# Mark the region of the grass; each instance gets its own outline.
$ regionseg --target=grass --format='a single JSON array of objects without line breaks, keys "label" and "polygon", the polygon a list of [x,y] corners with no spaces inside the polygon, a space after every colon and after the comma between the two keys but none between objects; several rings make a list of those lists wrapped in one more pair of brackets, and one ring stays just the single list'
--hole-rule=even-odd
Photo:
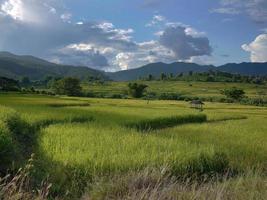
[{"label": "grass", "polygon": [[129,128],[134,128],[139,131],[143,132],[147,132],[152,130],[156,130],[166,128],[168,128],[184,124],[193,123],[202,123],[207,121],[207,116],[202,114],[203,115],[192,115],[178,116],[174,116],[162,118],[157,118],[150,120],[145,120],[134,123],[127,124],[126,126]]},{"label": "grass", "polygon": [[[155,197],[194,199],[209,199],[207,195],[221,199],[247,199],[264,199],[267,173],[267,125],[267,108],[234,104],[206,103],[202,113],[189,107],[188,103],[175,101],[152,101],[148,104],[143,100],[125,100],[55,97],[12,94],[0,94],[0,105],[11,108],[19,113],[24,122],[39,127],[35,150],[38,169],[35,175],[39,180],[45,178],[48,174],[53,185],[51,189],[52,195],[66,194],[70,198],[74,198],[80,195],[84,195],[85,199],[143,199],[155,199]],[[163,168],[168,170],[168,175],[161,177],[159,173]],[[137,187],[138,180],[143,178],[141,188]],[[186,177],[186,180],[179,181],[179,177]],[[190,184],[186,182],[187,178],[192,179]],[[211,177],[207,181],[203,181],[207,176]],[[145,171],[150,168],[154,173]],[[201,185],[197,185],[200,177]],[[154,184],[154,179],[159,180],[159,181]],[[84,193],[85,188],[89,190]],[[0,112],[3,113],[2,106]],[[128,128],[129,124],[133,128]]]},{"label": "grass", "polygon": [[[235,83],[213,82],[197,82],[175,81],[138,81],[141,83],[148,85],[148,92],[154,92],[158,94],[163,93],[176,93],[191,97],[223,97],[223,95],[219,93],[221,89],[236,87],[244,90],[247,96],[253,98],[259,97],[259,93],[263,93],[265,98],[267,98],[266,95],[267,85],[261,85],[242,83]],[[99,85],[97,84],[93,85],[85,84],[83,86],[84,89],[99,95],[108,96],[112,96],[112,94],[123,94],[127,93],[127,86],[128,82],[108,82],[103,85]]]}]

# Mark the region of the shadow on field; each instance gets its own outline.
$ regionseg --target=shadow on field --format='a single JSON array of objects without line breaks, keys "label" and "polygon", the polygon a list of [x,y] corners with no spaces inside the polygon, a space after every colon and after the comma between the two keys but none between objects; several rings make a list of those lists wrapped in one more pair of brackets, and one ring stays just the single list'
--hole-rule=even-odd
[{"label": "shadow on field", "polygon": [[146,120],[145,120],[133,123],[126,124],[126,127],[129,128],[133,128],[140,132],[147,132],[161,129],[168,128],[180,125],[192,123],[200,123],[207,122],[207,116],[203,114],[198,114],[200,115],[186,115],[182,116],[164,117],[154,119]]},{"label": "shadow on field", "polygon": [[91,116],[72,116],[74,117],[70,117],[63,119],[48,119],[39,121],[35,123],[34,124],[35,128],[39,130],[48,126],[57,124],[72,123],[85,123],[89,122],[94,121],[94,118]]},{"label": "shadow on field", "polygon": [[245,116],[238,116],[234,117],[224,117],[222,118],[209,120],[207,123],[214,123],[227,121],[242,120],[249,119]]},{"label": "shadow on field", "polygon": [[67,191],[73,194],[80,196],[83,189],[91,179],[92,176],[84,170],[85,166],[67,166],[61,163],[54,162],[47,158],[40,148],[38,144],[41,129],[53,124],[64,123],[84,123],[92,121],[94,119],[89,116],[82,116],[78,117],[76,116],[60,120],[47,120],[41,121],[31,124],[24,120],[15,110],[4,107],[0,107],[0,158],[1,162],[0,167],[0,177],[5,176],[8,174],[15,175],[20,167],[24,166],[33,153],[37,154],[37,159],[33,161],[34,169],[31,173],[32,180],[30,184],[34,186],[33,188],[42,184],[42,181],[48,179],[48,181],[53,183],[52,196],[58,196],[58,194],[66,195]]},{"label": "shadow on field", "polygon": [[53,104],[49,104],[45,105],[47,106],[55,108],[70,107],[87,107],[91,105],[88,103],[54,103]]}]

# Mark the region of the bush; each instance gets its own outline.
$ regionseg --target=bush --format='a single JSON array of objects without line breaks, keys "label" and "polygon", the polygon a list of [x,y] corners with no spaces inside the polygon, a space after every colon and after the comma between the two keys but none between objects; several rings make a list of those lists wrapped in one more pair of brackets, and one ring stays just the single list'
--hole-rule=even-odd
[{"label": "bush", "polygon": [[159,95],[159,100],[181,100],[181,95],[176,93],[163,93]]},{"label": "bush", "polygon": [[267,104],[267,99],[259,98],[246,98],[242,99],[240,103],[242,104],[249,105],[262,106],[266,106]]}]

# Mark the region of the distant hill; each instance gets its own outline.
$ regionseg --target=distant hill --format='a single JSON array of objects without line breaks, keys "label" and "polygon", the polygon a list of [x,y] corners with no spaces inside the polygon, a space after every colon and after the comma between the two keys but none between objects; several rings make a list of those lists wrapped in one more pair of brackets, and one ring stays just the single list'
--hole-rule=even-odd
[{"label": "distant hill", "polygon": [[228,72],[231,73],[235,74],[235,73],[243,75],[261,75],[259,76],[267,75],[267,63],[242,63],[238,64],[234,63],[230,63],[218,67],[217,69],[220,71]]},{"label": "distant hill", "polygon": [[108,80],[108,77],[104,73],[104,72],[96,70],[86,67],[79,67],[68,65],[60,65],[49,62],[32,56],[20,56],[12,54],[8,52],[0,52],[0,76],[16,79],[20,79],[23,77],[28,77],[32,80],[39,80],[44,78],[47,76],[56,76],[65,77],[69,76],[76,77],[81,79],[85,79],[89,76],[98,76]]},{"label": "distant hill", "polygon": [[122,71],[112,73],[108,73],[109,76],[112,80],[121,81],[135,80],[139,78],[140,77],[144,77],[149,75],[150,74],[154,76],[155,77],[159,77],[161,73],[169,74],[171,73],[175,74],[184,73],[191,71],[198,72],[204,72],[214,68],[213,66],[203,66],[192,63],[184,63],[180,62],[169,64],[167,64],[159,62],[160,63],[155,63],[149,64],[139,68]]},{"label": "distant hill", "polygon": [[177,62],[169,64],[161,63],[155,63],[149,64],[139,68],[122,71],[111,73],[106,73],[112,80],[119,81],[126,81],[135,80],[141,77],[145,77],[150,74],[155,77],[159,77],[161,73],[169,74],[172,73],[175,75],[181,73],[188,73],[189,71],[198,72],[205,72],[211,70],[218,70],[224,72],[246,75],[267,75],[267,63],[248,63],[232,64],[228,64],[221,66],[217,67],[210,65],[201,65],[190,63]]},{"label": "distant hill", "polygon": [[182,73],[187,73],[191,71],[196,72],[205,72],[211,70],[217,70],[225,72],[240,74],[245,75],[267,75],[267,63],[242,63],[238,64],[232,63],[227,64],[217,67],[210,65],[200,65],[193,63],[176,62],[169,64],[158,62],[160,63],[152,63],[139,68],[116,72],[111,73],[107,73],[86,67],[66,65],[62,65],[56,64],[46,61],[42,59],[31,56],[20,56],[12,54],[8,52],[0,52],[0,76],[5,77],[16,79],[20,79],[23,77],[28,77],[32,80],[39,80],[44,78],[48,76],[56,76],[65,77],[69,76],[76,77],[81,79],[85,79],[89,76],[100,77],[104,79],[111,79],[117,81],[129,81],[138,79],[140,77],[145,77],[150,74],[155,77],[159,77],[161,73],[169,74],[171,73],[175,75]]}]

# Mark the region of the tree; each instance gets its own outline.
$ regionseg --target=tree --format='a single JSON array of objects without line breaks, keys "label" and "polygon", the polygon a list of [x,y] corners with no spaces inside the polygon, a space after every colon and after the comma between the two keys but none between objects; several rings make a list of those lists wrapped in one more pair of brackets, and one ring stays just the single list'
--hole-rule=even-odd
[{"label": "tree", "polygon": [[148,81],[152,81],[154,79],[152,74],[149,74],[148,77]]},{"label": "tree", "polygon": [[167,77],[165,73],[161,73],[161,80],[165,80]]},{"label": "tree", "polygon": [[143,95],[145,90],[148,86],[143,84],[131,83],[129,83],[128,86],[129,89],[128,92],[132,97],[137,98],[141,98]]},{"label": "tree", "polygon": [[210,75],[206,78],[206,82],[214,82],[215,80],[214,76]]},{"label": "tree", "polygon": [[189,76],[193,76],[193,71],[189,71]]},{"label": "tree", "polygon": [[183,73],[181,73],[176,77],[183,77]]},{"label": "tree", "polygon": [[225,89],[220,92],[228,98],[239,101],[240,100],[245,97],[245,94],[244,90],[240,89],[234,87],[234,88],[229,89]]},{"label": "tree", "polygon": [[23,77],[21,80],[22,87],[23,86],[28,87],[31,83],[30,79],[27,77]]},{"label": "tree", "polygon": [[0,77],[0,92],[1,90],[6,91],[19,91],[20,89],[20,87],[18,81],[4,77]]},{"label": "tree", "polygon": [[82,92],[82,88],[80,84],[80,80],[76,78],[68,77],[66,78],[65,78],[58,80],[54,82],[53,87],[56,93],[62,95],[75,96],[79,96]]}]

